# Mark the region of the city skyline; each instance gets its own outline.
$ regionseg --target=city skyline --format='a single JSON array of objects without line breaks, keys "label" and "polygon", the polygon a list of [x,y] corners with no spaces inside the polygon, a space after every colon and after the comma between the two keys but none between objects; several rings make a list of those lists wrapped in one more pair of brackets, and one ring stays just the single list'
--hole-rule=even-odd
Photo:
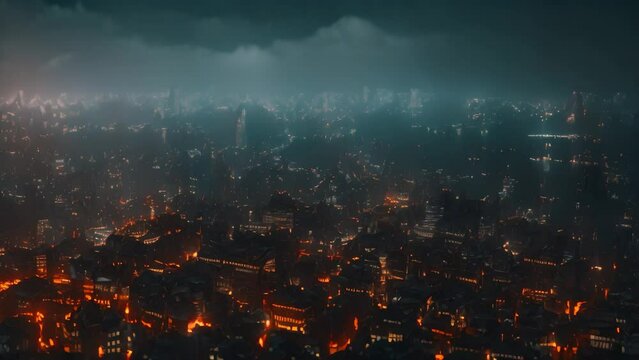
[{"label": "city skyline", "polygon": [[333,1],[0,0],[0,359],[201,360],[425,359],[442,360],[627,360],[639,358],[639,69],[637,5],[630,1]]}]

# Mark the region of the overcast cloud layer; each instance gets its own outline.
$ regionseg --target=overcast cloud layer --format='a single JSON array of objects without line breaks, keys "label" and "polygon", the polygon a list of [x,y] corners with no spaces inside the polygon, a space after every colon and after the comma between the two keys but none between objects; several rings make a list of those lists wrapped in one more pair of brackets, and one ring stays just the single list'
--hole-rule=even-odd
[{"label": "overcast cloud layer", "polygon": [[556,94],[575,88],[597,91],[636,91],[639,80],[639,7],[636,1],[348,1],[344,0],[180,1],[141,0],[32,1],[0,0],[0,91],[6,95],[20,88],[39,93],[124,92],[161,91],[173,86],[189,91],[205,90],[220,94],[227,92],[261,94],[356,90],[364,86],[397,89],[420,88],[431,91],[494,95],[533,95]]}]

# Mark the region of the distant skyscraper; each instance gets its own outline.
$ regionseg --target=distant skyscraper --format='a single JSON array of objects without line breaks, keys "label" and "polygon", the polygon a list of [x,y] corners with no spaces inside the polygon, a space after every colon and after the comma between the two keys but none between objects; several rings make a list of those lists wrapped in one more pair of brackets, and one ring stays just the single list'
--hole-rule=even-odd
[{"label": "distant skyscraper", "polygon": [[514,189],[516,181],[508,176],[507,176],[503,178],[502,185],[502,189],[499,193],[499,195],[502,200],[511,197],[514,191]]},{"label": "distant skyscraper", "polygon": [[161,131],[162,141],[165,146],[167,139],[167,128],[162,128]]},{"label": "distant skyscraper", "polygon": [[210,188],[209,196],[213,199],[221,201],[227,201],[232,194],[232,182],[231,177],[232,171],[229,166],[225,163],[221,157],[213,157],[213,163],[212,180]]},{"label": "distant skyscraper", "polygon": [[175,88],[170,88],[169,93],[167,101],[167,109],[169,114],[172,115],[178,115],[180,111],[180,106],[177,92]]},{"label": "distant skyscraper", "polygon": [[247,140],[246,137],[246,109],[242,108],[240,115],[237,120],[236,125],[236,141],[235,145],[239,148],[245,148]]},{"label": "distant skyscraper", "polygon": [[582,93],[574,90],[567,104],[566,108],[568,115],[566,121],[571,124],[576,123],[581,123],[585,116],[585,111],[583,98]]},{"label": "distant skyscraper", "polygon": [[327,93],[323,93],[322,98],[323,103],[322,107],[322,111],[325,113],[329,112],[330,109],[329,102],[328,94]]},{"label": "distant skyscraper", "polygon": [[54,235],[53,228],[50,223],[49,219],[42,219],[37,221],[36,238],[36,246],[40,246],[53,243],[54,239]]},{"label": "distant skyscraper", "polygon": [[46,254],[39,254],[35,256],[36,268],[36,275],[37,277],[46,278],[47,276],[48,271],[47,266],[47,258]]},{"label": "distant skyscraper", "polygon": [[362,92],[362,98],[364,103],[368,103],[370,95],[370,89],[366,86],[364,86]]},{"label": "distant skyscraper", "polygon": [[411,89],[410,92],[410,97],[409,104],[408,106],[413,116],[418,112],[420,111],[422,107],[422,103],[420,93],[418,89]]},{"label": "distant skyscraper", "polygon": [[17,109],[22,109],[25,103],[24,96],[24,92],[23,90],[19,90],[16,95],[11,102]]}]

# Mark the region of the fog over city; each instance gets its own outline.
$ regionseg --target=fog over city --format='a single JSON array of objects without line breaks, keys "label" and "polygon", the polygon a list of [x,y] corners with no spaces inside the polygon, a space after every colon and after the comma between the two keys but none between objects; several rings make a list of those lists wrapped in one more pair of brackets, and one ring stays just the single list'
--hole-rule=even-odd
[{"label": "fog over city", "polygon": [[608,92],[636,90],[639,82],[639,25],[636,19],[637,4],[633,1],[490,1],[313,1],[193,1],[1,0],[0,5],[0,72],[2,93],[6,94],[19,89],[40,93],[58,93],[153,92],[175,87],[188,91],[203,91],[220,94],[232,92],[259,95],[290,94],[327,91],[358,91],[363,86],[401,90],[413,88],[473,96],[541,96],[560,95],[575,88]]}]

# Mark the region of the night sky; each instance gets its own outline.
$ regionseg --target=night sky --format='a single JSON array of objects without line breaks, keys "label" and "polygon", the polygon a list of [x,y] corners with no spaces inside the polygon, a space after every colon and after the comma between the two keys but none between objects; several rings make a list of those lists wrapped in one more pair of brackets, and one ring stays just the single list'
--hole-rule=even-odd
[{"label": "night sky", "polygon": [[565,94],[572,89],[608,93],[619,91],[638,92],[639,79],[639,1],[610,0],[596,1],[445,1],[247,0],[218,1],[106,0],[0,0],[0,94],[10,94],[19,89],[45,94],[60,93],[153,92],[175,87],[188,91],[205,91],[213,94],[238,93],[265,95],[328,91],[359,91],[364,86],[402,90],[413,88],[465,96],[552,96]]}]

